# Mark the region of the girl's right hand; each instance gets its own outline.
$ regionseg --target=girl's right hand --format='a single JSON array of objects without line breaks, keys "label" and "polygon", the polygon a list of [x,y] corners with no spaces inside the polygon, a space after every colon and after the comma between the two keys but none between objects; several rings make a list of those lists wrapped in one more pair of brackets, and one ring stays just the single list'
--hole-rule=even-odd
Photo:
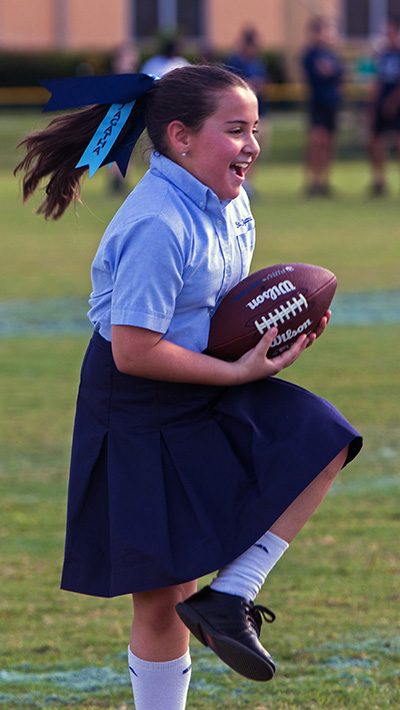
[{"label": "girl's right hand", "polygon": [[278,374],[281,370],[292,365],[302,353],[306,347],[312,343],[315,338],[315,335],[308,336],[302,335],[282,354],[271,359],[267,358],[267,353],[272,343],[278,332],[276,328],[272,328],[264,335],[255,347],[244,354],[235,364],[239,371],[237,372],[240,382],[243,383],[261,379]]}]

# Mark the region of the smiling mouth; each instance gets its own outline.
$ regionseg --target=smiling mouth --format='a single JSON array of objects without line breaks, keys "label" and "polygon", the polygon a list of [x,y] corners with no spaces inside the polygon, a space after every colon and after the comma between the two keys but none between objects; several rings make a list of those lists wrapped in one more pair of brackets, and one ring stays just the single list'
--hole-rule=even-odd
[{"label": "smiling mouth", "polygon": [[230,167],[240,179],[244,180],[246,171],[249,167],[250,163],[242,162],[231,163]]}]

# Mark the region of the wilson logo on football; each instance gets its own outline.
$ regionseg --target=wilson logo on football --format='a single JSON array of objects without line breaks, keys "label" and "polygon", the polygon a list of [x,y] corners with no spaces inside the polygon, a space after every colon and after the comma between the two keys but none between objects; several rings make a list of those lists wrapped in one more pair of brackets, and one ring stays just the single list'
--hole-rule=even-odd
[{"label": "wilson logo on football", "polygon": [[285,280],[274,286],[264,291],[245,305],[253,310],[263,303],[267,300],[275,300],[281,296],[296,290],[295,287],[290,280]]},{"label": "wilson logo on football", "polygon": [[[278,334],[273,341],[271,347],[275,348],[279,348],[279,346],[283,345],[296,338],[312,326],[312,320],[308,318],[298,328],[293,330],[289,328],[284,332],[282,334]],[[286,349],[286,346],[280,349],[283,351]]]}]

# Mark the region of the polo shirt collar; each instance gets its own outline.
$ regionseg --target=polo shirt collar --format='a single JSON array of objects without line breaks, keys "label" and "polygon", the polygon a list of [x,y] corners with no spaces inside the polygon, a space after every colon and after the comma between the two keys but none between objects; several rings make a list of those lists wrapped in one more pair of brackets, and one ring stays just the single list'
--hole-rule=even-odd
[{"label": "polo shirt collar", "polygon": [[207,186],[202,183],[190,173],[179,165],[165,156],[153,150],[150,160],[150,168],[151,172],[156,173],[167,180],[187,195],[201,210],[205,211],[210,208],[214,210],[217,204],[222,211],[231,200],[220,202],[216,194]]}]

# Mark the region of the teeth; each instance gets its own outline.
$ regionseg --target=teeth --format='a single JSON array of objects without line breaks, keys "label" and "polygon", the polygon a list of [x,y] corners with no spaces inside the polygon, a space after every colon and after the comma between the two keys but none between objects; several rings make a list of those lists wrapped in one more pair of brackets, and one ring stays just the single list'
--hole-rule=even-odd
[{"label": "teeth", "polygon": [[247,168],[249,164],[244,162],[239,162],[231,164],[236,167],[243,168]]}]

